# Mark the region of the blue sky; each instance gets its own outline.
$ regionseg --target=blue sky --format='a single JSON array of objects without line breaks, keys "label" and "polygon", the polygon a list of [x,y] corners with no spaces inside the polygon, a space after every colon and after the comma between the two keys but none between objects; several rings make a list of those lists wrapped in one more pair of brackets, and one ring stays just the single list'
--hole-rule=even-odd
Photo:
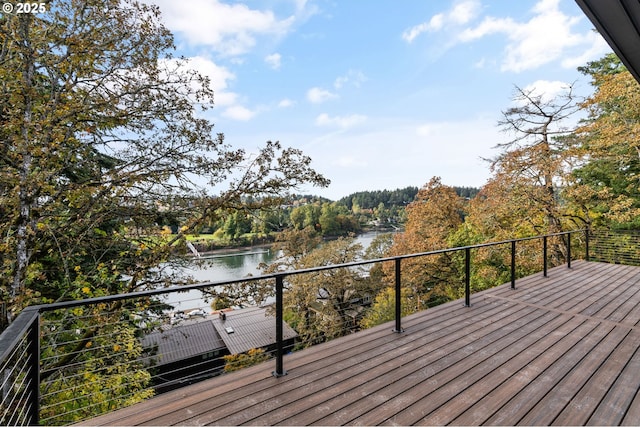
[{"label": "blue sky", "polygon": [[494,145],[510,139],[496,126],[502,111],[510,106],[515,85],[553,95],[564,85],[573,84],[577,93],[587,95],[590,91],[589,80],[575,69],[611,51],[573,0],[216,0],[155,0],[163,14],[163,20],[175,36],[179,55],[191,58],[190,65],[211,78],[216,105],[210,114],[217,131],[225,134],[227,143],[253,151],[269,140],[279,140],[286,146],[298,148],[313,159],[313,167],[333,182],[327,189],[303,188],[299,192],[317,194],[336,200],[356,191],[390,189],[423,185],[436,175],[447,185],[481,187],[491,175],[487,163],[480,159],[497,155]]}]

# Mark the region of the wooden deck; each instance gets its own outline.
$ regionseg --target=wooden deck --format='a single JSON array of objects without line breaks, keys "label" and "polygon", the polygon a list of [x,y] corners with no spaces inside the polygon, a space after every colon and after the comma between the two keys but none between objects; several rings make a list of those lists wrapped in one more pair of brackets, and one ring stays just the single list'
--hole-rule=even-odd
[{"label": "wooden deck", "polygon": [[550,269],[547,279],[540,274],[519,280],[515,291],[507,285],[472,295],[472,307],[464,307],[459,300],[403,319],[404,333],[392,333],[393,324],[387,324],[286,356],[283,363],[288,375],[278,378],[270,375],[275,366],[274,361],[177,390],[85,423],[92,425],[383,425],[483,425],[601,425],[640,424],[640,326],[640,267],[576,261],[569,270],[564,266]]}]

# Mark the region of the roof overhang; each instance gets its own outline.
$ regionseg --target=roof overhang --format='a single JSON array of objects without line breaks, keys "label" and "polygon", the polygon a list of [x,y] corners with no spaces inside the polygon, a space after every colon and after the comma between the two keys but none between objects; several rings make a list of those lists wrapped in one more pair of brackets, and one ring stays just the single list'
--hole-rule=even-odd
[{"label": "roof overhang", "polygon": [[640,0],[575,0],[576,2],[623,63],[629,70],[638,82],[640,82]]}]

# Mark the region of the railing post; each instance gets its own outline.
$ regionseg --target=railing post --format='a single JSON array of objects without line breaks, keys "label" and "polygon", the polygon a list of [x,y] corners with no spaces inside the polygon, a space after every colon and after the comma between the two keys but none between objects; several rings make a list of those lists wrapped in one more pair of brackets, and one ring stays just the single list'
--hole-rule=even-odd
[{"label": "railing post", "polygon": [[571,233],[568,233],[567,236],[567,267],[570,268],[571,268]]},{"label": "railing post", "polygon": [[401,306],[401,258],[396,258],[395,261],[395,327],[393,332],[399,333],[404,332],[401,326],[401,319],[402,315]]},{"label": "railing post", "polygon": [[276,278],[276,369],[272,374],[276,377],[280,377],[286,375],[283,365],[283,357],[284,353],[283,338],[283,283],[284,275],[277,275]]},{"label": "railing post", "polygon": [[512,239],[511,244],[511,289],[515,289],[516,263],[516,241]]},{"label": "railing post", "polygon": [[40,397],[40,316],[38,313],[30,327],[29,334],[29,349],[30,367],[28,375],[29,377],[29,384],[31,385],[30,396],[30,424],[38,426],[40,421],[39,415]]},{"label": "railing post", "polygon": [[547,277],[547,235],[543,236],[543,277]]},{"label": "railing post", "polygon": [[587,227],[585,230],[585,260],[588,261],[590,260],[589,247],[589,230]]},{"label": "railing post", "polygon": [[465,307],[471,307],[470,300],[470,249],[468,246],[465,250]]}]

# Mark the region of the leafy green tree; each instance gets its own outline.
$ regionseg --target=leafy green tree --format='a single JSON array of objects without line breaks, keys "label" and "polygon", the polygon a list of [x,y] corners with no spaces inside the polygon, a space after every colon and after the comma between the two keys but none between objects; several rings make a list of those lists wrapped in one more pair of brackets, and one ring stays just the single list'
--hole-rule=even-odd
[{"label": "leafy green tree", "polygon": [[[310,167],[311,160],[298,150],[283,147],[277,142],[267,142],[257,154],[250,155],[225,143],[223,134],[215,134],[205,111],[213,107],[213,93],[208,78],[191,69],[186,59],[173,57],[173,37],[162,23],[158,7],[135,0],[59,0],[46,3],[46,11],[38,14],[3,14],[0,18],[0,196],[0,300],[8,309],[8,317],[0,320],[0,327],[9,322],[24,306],[36,302],[58,301],[140,290],[188,281],[169,267],[182,262],[174,248],[184,245],[187,234],[242,207],[244,198],[254,197],[253,209],[282,203],[280,199],[299,184],[327,185],[328,181]],[[96,367],[83,384],[101,387],[108,381],[131,380],[115,394],[128,393],[128,403],[144,398],[145,376],[137,374],[139,367],[131,365],[141,350],[136,339],[117,356],[122,372],[113,372],[112,366]],[[88,352],[73,352],[65,358],[59,354],[63,346],[47,341],[42,352],[53,351],[56,359],[74,362],[69,369],[56,362],[46,368],[51,384],[74,384],[86,376],[81,367],[94,360]],[[90,317],[105,320],[94,323],[67,315],[63,328],[73,334],[80,330],[76,345],[85,345],[122,315],[122,306],[113,306],[104,314],[96,310]],[[168,208],[182,222],[178,234],[168,235],[157,220]],[[84,396],[83,409],[100,411],[103,395]],[[146,305],[137,305],[128,309],[139,316],[147,312]],[[139,325],[120,322],[125,332],[137,329]]]},{"label": "leafy green tree", "polygon": [[[310,168],[310,159],[297,150],[284,148],[278,142],[269,142],[253,157],[228,145],[201,112],[213,107],[213,93],[207,78],[190,69],[187,60],[172,57],[173,37],[161,22],[158,8],[135,0],[61,1],[52,2],[42,14],[3,15],[0,19],[0,36],[4,47],[0,52],[0,134],[3,140],[0,150],[0,253],[2,258],[0,282],[4,300],[13,314],[42,295],[47,300],[68,299],[84,286],[95,287],[106,293],[133,291],[181,281],[156,266],[173,262],[176,243],[184,242],[185,234],[242,206],[242,199],[251,196],[258,200],[252,207],[281,203],[279,198],[302,182],[323,185],[329,182]],[[155,220],[169,205],[174,214],[185,219],[180,233],[164,238]],[[216,195],[207,193],[208,188],[222,188]],[[108,281],[101,270],[111,272]]]},{"label": "leafy green tree", "polygon": [[299,230],[311,227],[317,230],[320,229],[319,219],[321,214],[321,203],[310,203],[301,206],[295,207],[290,214],[290,219],[294,227]]},{"label": "leafy green tree", "polygon": [[595,92],[581,106],[590,114],[575,134],[576,147],[575,151],[582,161],[572,174],[573,179],[570,196],[578,211],[583,212],[594,225],[604,225],[627,228],[637,228],[640,224],[640,191],[638,185],[640,178],[640,109],[637,105],[640,101],[640,86],[615,55],[610,54],[579,69],[584,73],[591,76]]},{"label": "leafy green tree", "polygon": [[338,235],[341,230],[337,218],[338,213],[335,205],[330,203],[323,203],[321,210],[321,214],[318,220],[321,230],[323,235],[330,235],[328,236]]},{"label": "leafy green tree", "polygon": [[269,359],[269,355],[262,349],[251,349],[245,353],[222,356],[225,361],[224,372],[232,372],[261,363]]},{"label": "leafy green tree", "polygon": [[[380,285],[371,282],[361,267],[332,269],[318,272],[292,276],[287,279],[288,285],[284,296],[286,308],[291,311],[298,327],[297,331],[301,337],[303,345],[307,345],[344,335],[357,326],[360,307],[355,301],[375,295]],[[348,263],[362,258],[362,246],[352,238],[341,238],[326,242],[304,256],[300,257],[293,267],[297,269]]]},{"label": "leafy green tree", "polygon": [[[358,321],[363,310],[362,300],[375,296],[383,284],[379,281],[371,280],[365,269],[361,267],[353,267],[287,276],[285,282],[284,303],[287,322],[297,331],[301,338],[302,346],[308,346],[334,337],[341,336],[358,327]],[[322,243],[319,235],[312,227],[301,230],[292,229],[282,233],[274,249],[281,251],[281,255],[271,264],[262,266],[265,273],[271,273],[347,263],[362,259],[363,255],[363,247],[352,238],[340,238]],[[252,300],[261,301],[274,294],[273,279],[259,285],[255,283],[233,288],[237,296],[235,303]]]},{"label": "leafy green tree", "polygon": [[[365,312],[365,314],[359,324],[363,328],[369,328],[395,319],[395,306],[396,296],[394,287],[386,287],[376,295],[373,305]],[[420,298],[411,287],[405,287],[401,289],[401,316],[405,317],[420,310]]]},{"label": "leafy green tree", "polygon": [[318,221],[321,233],[325,236],[342,236],[357,232],[360,228],[358,223],[344,206],[333,203],[323,203]]},{"label": "leafy green tree", "polygon": [[228,215],[224,222],[223,229],[224,235],[232,241],[236,241],[243,235],[250,232],[252,227],[252,219],[247,212],[240,210],[236,210]]}]

